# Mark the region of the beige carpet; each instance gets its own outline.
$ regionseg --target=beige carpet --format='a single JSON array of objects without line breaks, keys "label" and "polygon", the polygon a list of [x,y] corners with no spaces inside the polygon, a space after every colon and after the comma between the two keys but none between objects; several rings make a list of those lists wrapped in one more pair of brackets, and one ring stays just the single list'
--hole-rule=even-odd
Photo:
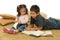
[{"label": "beige carpet", "polygon": [[8,34],[3,32],[2,28],[4,27],[11,28],[11,26],[14,24],[9,24],[11,25],[4,26],[0,26],[0,40],[60,40],[60,30],[51,30],[53,33],[53,37],[34,37],[26,35],[21,33],[15,34]]}]

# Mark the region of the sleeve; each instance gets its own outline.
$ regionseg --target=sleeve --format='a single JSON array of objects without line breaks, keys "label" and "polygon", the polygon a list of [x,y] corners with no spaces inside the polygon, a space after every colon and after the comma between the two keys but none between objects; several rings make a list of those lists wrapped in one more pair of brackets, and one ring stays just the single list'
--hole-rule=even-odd
[{"label": "sleeve", "polygon": [[16,21],[20,20],[18,19],[20,18],[16,16],[15,22]]},{"label": "sleeve", "polygon": [[35,21],[31,16],[30,23],[30,24],[34,24],[35,22]]},{"label": "sleeve", "polygon": [[43,18],[38,18],[37,21],[37,26],[39,27],[43,27],[44,23],[44,22]]},{"label": "sleeve", "polygon": [[21,24],[27,23],[29,18],[28,19],[28,15],[26,15],[22,21],[21,19]]}]

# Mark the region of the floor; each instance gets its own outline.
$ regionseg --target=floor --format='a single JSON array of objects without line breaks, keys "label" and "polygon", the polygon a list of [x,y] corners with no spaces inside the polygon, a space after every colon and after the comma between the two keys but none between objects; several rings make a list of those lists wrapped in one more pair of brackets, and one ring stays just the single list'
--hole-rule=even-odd
[{"label": "floor", "polygon": [[10,34],[4,33],[2,29],[4,28],[2,27],[12,28],[10,27],[14,24],[9,24],[11,25],[1,26],[0,27],[0,40],[60,40],[60,30],[51,30],[53,33],[53,37],[35,37],[27,35],[21,33],[15,34]]}]

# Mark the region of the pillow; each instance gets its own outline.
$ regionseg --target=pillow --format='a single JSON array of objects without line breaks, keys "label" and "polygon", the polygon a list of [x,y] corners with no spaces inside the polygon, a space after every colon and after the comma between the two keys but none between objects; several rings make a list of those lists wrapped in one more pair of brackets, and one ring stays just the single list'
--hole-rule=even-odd
[{"label": "pillow", "polygon": [[0,14],[1,17],[5,19],[16,19],[16,16],[14,16],[10,14]]},{"label": "pillow", "polygon": [[56,20],[60,20],[60,18],[55,18]]},{"label": "pillow", "polygon": [[47,18],[47,16],[44,12],[40,12],[41,16],[45,18],[46,20]]},{"label": "pillow", "polygon": [[0,25],[6,25],[12,23],[16,22],[14,21],[16,20],[4,19],[0,19]]}]

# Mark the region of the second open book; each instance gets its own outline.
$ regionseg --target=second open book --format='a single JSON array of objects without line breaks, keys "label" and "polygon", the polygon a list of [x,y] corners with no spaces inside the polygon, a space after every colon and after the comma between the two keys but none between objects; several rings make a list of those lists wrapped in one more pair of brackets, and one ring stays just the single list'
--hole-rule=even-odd
[{"label": "second open book", "polygon": [[53,36],[51,31],[42,31],[38,30],[36,31],[22,31],[22,33],[29,35],[38,37],[39,36]]}]

